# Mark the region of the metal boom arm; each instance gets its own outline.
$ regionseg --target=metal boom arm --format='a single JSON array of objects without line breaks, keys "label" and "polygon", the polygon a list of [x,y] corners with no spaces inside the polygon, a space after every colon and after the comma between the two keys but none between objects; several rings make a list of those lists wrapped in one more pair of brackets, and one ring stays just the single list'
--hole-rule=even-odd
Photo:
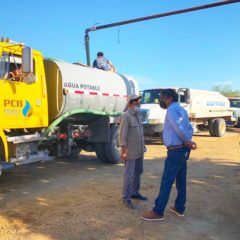
[{"label": "metal boom arm", "polygon": [[86,51],[87,65],[89,66],[91,65],[90,60],[90,55],[89,38],[89,34],[87,34],[91,31],[94,31],[107,28],[115,27],[117,26],[129,24],[137,22],[149,20],[157,18],[165,17],[179,14],[196,11],[202,10],[204,9],[216,7],[240,2],[240,0],[230,0],[226,1],[219,2],[203,5],[198,6],[169,12],[159,14],[132,19],[124,21],[117,22],[103,25],[93,27],[85,29],[85,47]]}]

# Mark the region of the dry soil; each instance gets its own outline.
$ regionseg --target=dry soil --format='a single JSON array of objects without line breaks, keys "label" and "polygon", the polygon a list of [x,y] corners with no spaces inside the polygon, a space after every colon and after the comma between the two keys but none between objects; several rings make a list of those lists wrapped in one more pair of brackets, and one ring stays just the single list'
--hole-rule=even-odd
[{"label": "dry soil", "polygon": [[[37,163],[19,167],[4,173],[0,179],[0,240],[80,240],[102,239],[115,240],[125,239],[140,240],[144,239],[171,240],[177,239],[188,240],[236,240],[240,238],[240,129],[229,129],[228,133],[222,138],[209,137],[207,133],[200,133],[194,136],[194,140],[198,143],[198,150],[192,153],[188,165],[188,189],[187,210],[184,218],[179,218],[166,210],[166,220],[162,222],[145,222],[140,219],[142,213],[152,208],[153,202],[159,190],[159,186],[166,150],[164,146],[159,143],[154,143],[147,146],[148,150],[145,157],[145,163],[144,174],[142,178],[142,193],[150,199],[146,202],[134,201],[139,210],[130,210],[124,207],[121,201],[121,193],[123,164],[109,165],[101,162],[92,154],[84,152],[77,158],[72,160],[60,159],[49,162]],[[176,195],[175,186],[170,197],[169,205],[173,203]]]}]

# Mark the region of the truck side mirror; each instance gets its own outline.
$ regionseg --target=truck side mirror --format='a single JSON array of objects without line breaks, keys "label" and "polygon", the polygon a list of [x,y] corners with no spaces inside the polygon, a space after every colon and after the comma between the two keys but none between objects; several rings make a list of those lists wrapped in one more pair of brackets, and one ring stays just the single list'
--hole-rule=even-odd
[{"label": "truck side mirror", "polygon": [[27,84],[31,84],[35,83],[36,79],[34,73],[33,66],[33,62],[32,49],[29,47],[24,47],[22,50],[22,71],[24,75],[23,80],[23,82]]},{"label": "truck side mirror", "polygon": [[190,104],[190,93],[189,89],[186,89],[186,103],[189,104]]},{"label": "truck side mirror", "polygon": [[25,73],[33,73],[33,64],[32,49],[29,47],[24,47],[22,50],[22,72]]}]

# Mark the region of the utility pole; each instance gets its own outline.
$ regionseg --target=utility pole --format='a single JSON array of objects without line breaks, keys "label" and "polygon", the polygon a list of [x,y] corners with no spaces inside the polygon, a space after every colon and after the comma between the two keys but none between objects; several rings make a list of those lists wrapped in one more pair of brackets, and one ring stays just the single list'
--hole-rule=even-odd
[{"label": "utility pole", "polygon": [[222,6],[226,5],[240,2],[240,0],[224,0],[226,1],[217,2],[209,4],[183,9],[178,10],[159,14],[132,19],[129,20],[112,23],[88,28],[85,30],[85,45],[86,53],[87,65],[89,66],[91,65],[90,58],[90,49],[89,42],[90,40],[88,32],[109,28],[124,25],[153,19],[158,18],[166,17],[179,14],[190,12],[197,11],[210,8]]}]

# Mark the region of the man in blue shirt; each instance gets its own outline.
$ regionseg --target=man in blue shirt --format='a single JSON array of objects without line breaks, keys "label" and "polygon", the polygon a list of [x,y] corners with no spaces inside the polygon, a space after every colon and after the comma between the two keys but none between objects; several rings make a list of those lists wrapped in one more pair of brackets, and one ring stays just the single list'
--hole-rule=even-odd
[{"label": "man in blue shirt", "polygon": [[172,89],[163,90],[160,96],[160,106],[165,109],[167,109],[163,130],[163,141],[168,150],[167,155],[165,162],[164,170],[161,182],[160,191],[156,199],[155,200],[155,204],[152,211],[145,213],[141,218],[147,221],[157,221],[164,220],[164,211],[168,202],[169,197],[174,181],[176,181],[177,197],[175,201],[175,206],[171,207],[168,209],[180,217],[184,216],[186,197],[186,183],[187,161],[189,157],[191,149],[194,150],[197,148],[196,143],[191,140],[192,139],[193,129],[189,121],[188,115],[184,108],[181,107],[178,103],[178,94]]},{"label": "man in blue shirt", "polygon": [[94,61],[92,66],[94,67],[92,68],[97,68],[102,70],[109,71],[117,72],[117,71],[115,67],[108,59],[104,57],[104,53],[102,52],[99,52],[97,53],[97,57]]}]

